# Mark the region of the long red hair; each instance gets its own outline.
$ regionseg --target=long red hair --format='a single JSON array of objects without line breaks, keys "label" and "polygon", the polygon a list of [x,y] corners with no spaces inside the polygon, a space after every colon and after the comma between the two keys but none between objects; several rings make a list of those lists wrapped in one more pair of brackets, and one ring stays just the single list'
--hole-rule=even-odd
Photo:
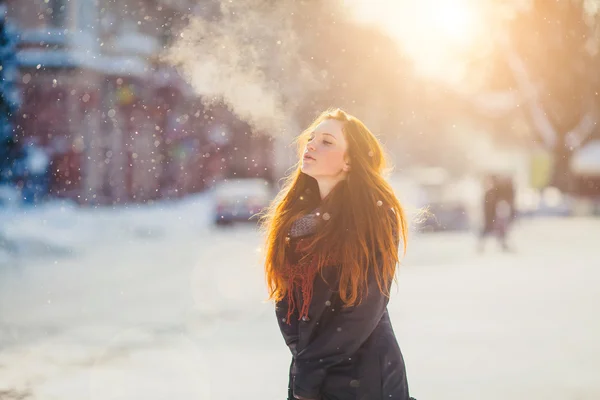
[{"label": "long red hair", "polygon": [[299,161],[310,136],[318,124],[327,119],[333,119],[344,122],[343,130],[348,146],[347,154],[351,164],[351,170],[347,178],[336,185],[322,202],[316,180],[300,171],[300,160],[286,178],[283,188],[261,217],[261,226],[266,234],[265,251],[265,271],[270,300],[278,301],[284,298],[290,288],[284,274],[286,238],[294,221],[319,206],[322,214],[329,213],[329,219],[322,221],[318,230],[312,238],[307,249],[309,253],[316,254],[320,271],[334,260],[340,265],[339,294],[346,306],[358,304],[363,296],[369,267],[375,265],[374,274],[380,291],[387,296],[399,262],[399,240],[405,253],[407,238],[407,223],[403,208],[383,175],[386,167],[386,159],[381,145],[377,139],[360,120],[339,109],[330,109],[318,116],[310,126],[296,138]]}]

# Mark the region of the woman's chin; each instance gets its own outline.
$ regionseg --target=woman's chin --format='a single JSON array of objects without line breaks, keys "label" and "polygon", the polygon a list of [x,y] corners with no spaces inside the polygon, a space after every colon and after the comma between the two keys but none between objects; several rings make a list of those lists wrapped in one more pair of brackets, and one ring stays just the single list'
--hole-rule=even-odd
[{"label": "woman's chin", "polygon": [[310,171],[310,166],[309,166],[306,164],[302,164],[300,170],[305,174],[311,176]]}]

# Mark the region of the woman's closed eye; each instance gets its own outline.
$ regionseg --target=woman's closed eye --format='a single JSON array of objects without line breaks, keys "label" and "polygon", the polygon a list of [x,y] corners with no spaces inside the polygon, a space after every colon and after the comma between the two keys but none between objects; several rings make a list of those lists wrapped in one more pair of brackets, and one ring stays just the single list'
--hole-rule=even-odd
[{"label": "woman's closed eye", "polygon": [[[328,146],[333,144],[333,142],[327,140],[323,140],[322,142],[323,144]],[[308,143],[312,142],[315,138],[314,135],[313,137],[309,137]]]}]

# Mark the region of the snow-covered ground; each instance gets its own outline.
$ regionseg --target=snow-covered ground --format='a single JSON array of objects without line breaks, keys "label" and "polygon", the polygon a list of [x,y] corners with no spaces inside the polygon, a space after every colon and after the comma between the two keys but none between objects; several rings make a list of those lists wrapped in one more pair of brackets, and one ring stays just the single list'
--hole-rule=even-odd
[{"label": "snow-covered ground", "polygon": [[[210,226],[210,197],[201,196],[170,204],[118,209],[79,209],[69,205],[51,204],[27,211],[0,215],[3,233],[18,246],[0,257],[0,399],[215,399],[285,399],[290,355],[278,332],[272,305],[265,301],[259,234],[251,225],[219,230]],[[550,218],[520,221],[511,237],[516,251],[502,254],[491,240],[485,253],[477,254],[474,237],[468,233],[414,234],[389,308],[407,365],[412,394],[419,399],[459,399],[596,400],[600,398],[600,253],[600,219]]]}]

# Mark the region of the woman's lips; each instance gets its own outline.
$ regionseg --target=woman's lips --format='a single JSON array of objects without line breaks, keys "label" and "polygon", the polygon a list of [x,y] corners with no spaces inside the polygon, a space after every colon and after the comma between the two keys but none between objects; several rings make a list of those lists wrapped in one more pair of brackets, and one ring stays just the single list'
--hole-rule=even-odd
[{"label": "woman's lips", "polygon": [[303,158],[305,160],[312,160],[314,161],[315,159],[309,155],[307,154],[305,154]]}]

